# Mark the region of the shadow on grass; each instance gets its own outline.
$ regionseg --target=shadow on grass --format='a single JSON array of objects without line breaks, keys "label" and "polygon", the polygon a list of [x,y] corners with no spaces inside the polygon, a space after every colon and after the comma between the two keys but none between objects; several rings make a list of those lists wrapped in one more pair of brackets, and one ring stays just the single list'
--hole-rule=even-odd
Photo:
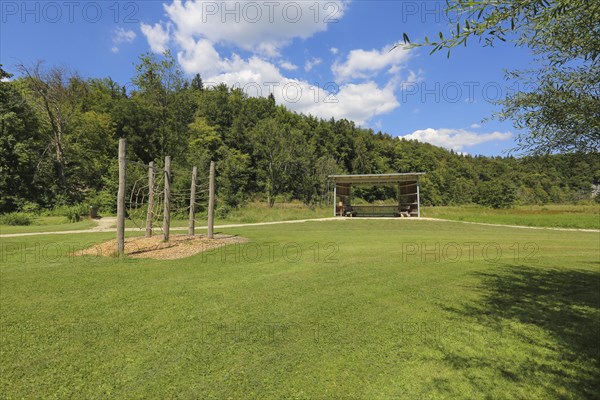
[{"label": "shadow on grass", "polygon": [[[532,376],[544,375],[552,378],[553,387],[567,389],[569,398],[600,398],[599,380],[600,368],[600,271],[538,268],[521,265],[504,265],[490,272],[476,274],[482,279],[479,289],[483,297],[479,303],[454,311],[490,326],[501,327],[516,323],[520,326],[531,326],[538,336],[527,334],[515,335],[520,344],[529,348],[534,352],[525,356],[526,362],[517,366],[511,371],[499,362],[491,362],[488,367],[495,368],[506,378],[512,380],[525,380]],[[552,363],[537,359],[535,354],[544,354],[549,348],[552,353]],[[449,360],[456,368],[470,360],[453,359]],[[566,394],[558,390],[557,397],[562,397]],[[514,374],[515,369],[523,374]],[[550,338],[548,343],[544,338]]]}]

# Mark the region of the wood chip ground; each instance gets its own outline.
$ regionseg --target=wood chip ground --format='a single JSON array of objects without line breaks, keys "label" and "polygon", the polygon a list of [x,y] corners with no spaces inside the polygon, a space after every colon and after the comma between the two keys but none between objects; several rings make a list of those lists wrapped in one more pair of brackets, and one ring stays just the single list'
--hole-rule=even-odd
[{"label": "wood chip ground", "polygon": [[[135,258],[147,258],[163,260],[168,260],[179,259],[189,257],[202,252],[211,250],[235,243],[244,243],[248,241],[246,238],[236,236],[222,235],[215,235],[215,239],[209,239],[205,236],[171,235],[169,242],[164,242],[162,236],[157,236],[149,238],[139,237],[127,238],[125,242],[125,254],[130,257]],[[116,239],[114,239],[76,252],[75,256],[82,256],[86,255],[114,257],[116,252]]]}]

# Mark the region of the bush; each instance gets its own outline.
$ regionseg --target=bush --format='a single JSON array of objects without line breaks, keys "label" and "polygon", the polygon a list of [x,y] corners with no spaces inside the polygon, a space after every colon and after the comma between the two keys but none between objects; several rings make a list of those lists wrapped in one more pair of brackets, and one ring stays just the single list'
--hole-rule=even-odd
[{"label": "bush", "polygon": [[60,216],[64,216],[72,223],[81,221],[84,217],[88,215],[89,209],[87,205],[82,203],[83,204],[79,204],[70,206],[62,205],[54,208],[48,215]]},{"label": "bush", "polygon": [[86,202],[89,203],[89,206],[97,207],[101,214],[116,214],[116,198],[114,193],[111,193],[108,189],[104,189],[97,192],[93,190],[87,198],[86,197]]},{"label": "bush", "polygon": [[22,213],[18,212],[14,212],[0,216],[0,224],[6,225],[17,226],[25,226],[33,224],[33,220],[29,214]]},{"label": "bush", "polygon": [[87,206],[84,204],[79,204],[77,205],[71,206],[67,208],[67,212],[66,216],[69,220],[70,222],[75,223],[73,222],[78,222],[84,217],[88,214],[89,211]]},{"label": "bush", "polygon": [[230,214],[233,209],[233,208],[228,205],[223,204],[216,208],[215,213],[215,217],[220,219],[224,219],[225,218]]},{"label": "bush", "polygon": [[29,214],[39,214],[40,212],[40,207],[38,204],[31,202],[27,201],[22,204],[19,208],[22,213]]}]

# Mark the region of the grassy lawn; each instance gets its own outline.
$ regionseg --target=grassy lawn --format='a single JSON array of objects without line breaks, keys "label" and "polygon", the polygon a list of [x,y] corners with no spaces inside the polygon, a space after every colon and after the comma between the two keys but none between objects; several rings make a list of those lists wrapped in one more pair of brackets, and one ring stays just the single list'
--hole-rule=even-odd
[{"label": "grassy lawn", "polygon": [[97,224],[89,218],[75,223],[70,223],[66,217],[60,216],[44,216],[42,217],[35,217],[33,224],[24,226],[18,226],[0,225],[0,234],[26,233],[33,232],[49,232],[58,231],[81,230],[94,228]]},{"label": "grassy lawn", "polygon": [[598,398],[600,310],[600,251],[597,233],[528,230],[427,221],[382,221],[355,220],[227,229],[223,232],[248,237],[252,242],[175,261],[67,257],[71,249],[114,237],[114,233],[3,239],[0,272],[0,398],[58,397],[100,398],[115,397],[138,398],[266,399],[529,398]]},{"label": "grassy lawn", "polygon": [[588,229],[600,229],[600,205],[557,205],[535,206],[519,206],[509,209],[493,209],[475,205],[473,206],[441,207],[423,207],[422,216],[427,217],[464,221],[491,223],[498,224],[549,227],[558,227]]},{"label": "grassy lawn", "polygon": [[[323,218],[333,216],[333,209],[317,207],[312,209],[301,203],[276,203],[274,207],[270,208],[263,202],[255,202],[247,204],[244,208],[232,211],[225,217],[215,216],[215,224],[219,225],[230,224],[252,223],[282,221]],[[171,220],[171,227],[188,227],[188,222],[187,218],[175,218]],[[126,227],[136,227],[145,226],[145,221],[138,220],[134,221],[130,220],[126,221]],[[197,226],[207,226],[207,216],[199,214],[196,216]]]}]

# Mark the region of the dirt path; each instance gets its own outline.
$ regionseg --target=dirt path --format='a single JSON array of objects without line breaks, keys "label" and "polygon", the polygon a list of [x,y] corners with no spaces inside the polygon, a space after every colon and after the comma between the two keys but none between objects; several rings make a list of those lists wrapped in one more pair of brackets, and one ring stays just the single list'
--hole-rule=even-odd
[{"label": "dirt path", "polygon": [[[478,222],[460,221],[432,218],[408,219],[410,218],[388,218],[384,217],[372,218],[349,218],[331,217],[329,218],[309,219],[271,222],[248,223],[236,224],[216,225],[214,229],[220,229],[259,226],[300,223],[313,222],[338,221],[372,220],[421,221],[427,221],[450,222],[477,225],[499,227],[525,229],[544,230],[600,233],[599,229],[556,228],[552,227],[540,227],[483,223]],[[115,232],[116,217],[104,217],[98,221],[98,226],[92,229],[48,232],[36,232],[9,234],[1,234],[0,238],[46,235],[76,234],[83,233]],[[135,228],[126,228],[126,232],[141,232],[145,229]],[[173,227],[170,231],[187,231],[188,227]],[[207,229],[207,226],[197,226],[196,230]]]},{"label": "dirt path", "polygon": [[[8,234],[1,234],[0,238],[19,237],[45,235],[56,235],[69,234],[88,233],[111,232],[116,232],[116,217],[105,217],[97,221],[99,225],[94,228],[89,229],[47,232],[35,232]],[[318,221],[325,221],[339,219],[331,217],[333,218],[310,219],[285,221],[267,222],[240,224],[215,225],[215,229],[219,229],[240,227],[257,226],[281,224],[285,224],[300,223]],[[146,230],[143,228],[126,228],[125,232],[142,232]],[[187,231],[188,227],[172,227],[170,231]],[[196,226],[197,230],[207,229],[207,226]],[[159,228],[154,231],[160,232]],[[107,221],[103,222],[101,221],[106,219]]]},{"label": "dirt path", "polygon": [[116,229],[117,218],[115,217],[102,217],[102,218],[95,220],[94,221],[98,224],[96,227],[91,229],[90,231],[99,232],[105,232],[110,231]]}]

